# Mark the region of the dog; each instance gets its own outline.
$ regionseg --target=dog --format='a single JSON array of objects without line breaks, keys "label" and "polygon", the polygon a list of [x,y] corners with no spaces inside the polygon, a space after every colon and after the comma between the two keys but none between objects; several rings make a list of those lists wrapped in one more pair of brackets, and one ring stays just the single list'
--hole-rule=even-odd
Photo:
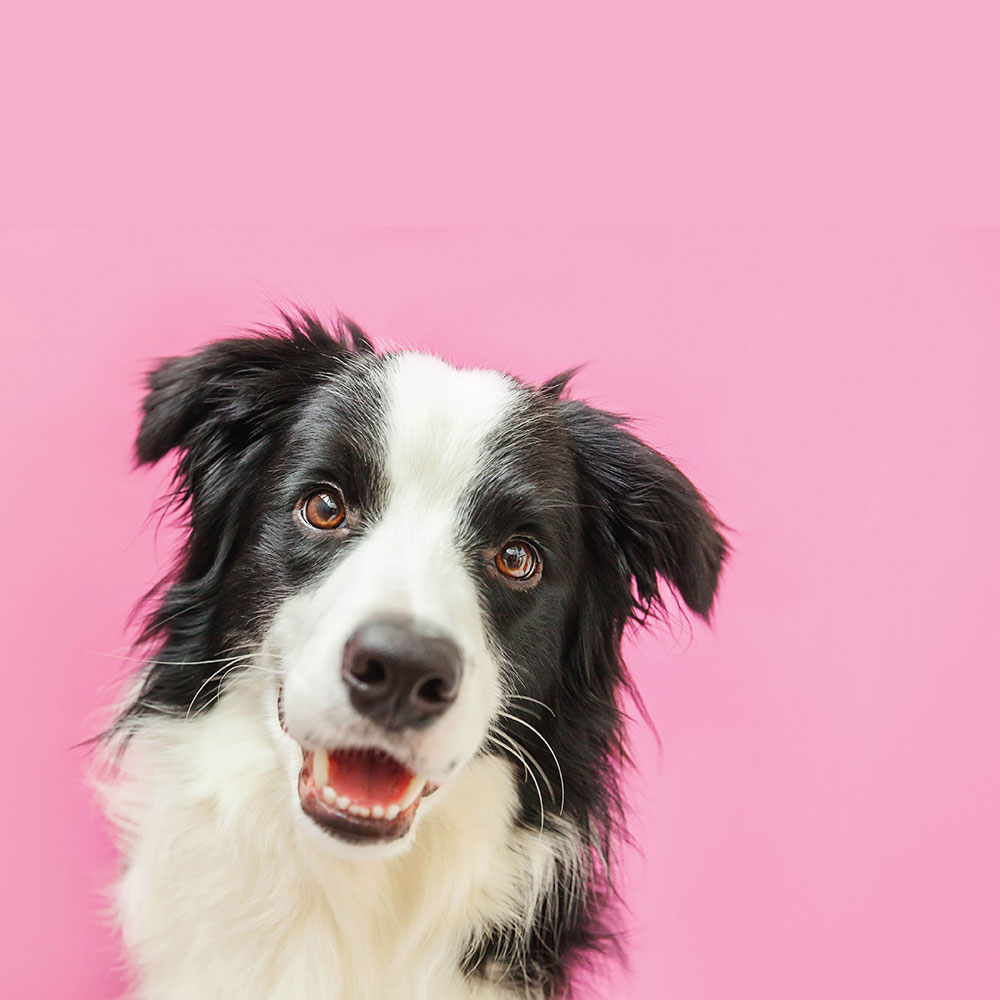
[{"label": "dog", "polygon": [[616,943],[614,860],[624,831],[620,773],[626,758],[623,701],[632,689],[620,649],[625,628],[663,614],[670,594],[707,619],[728,547],[720,523],[696,488],[672,463],[630,433],[623,419],[568,397],[569,371],[536,388],[498,371],[462,370],[420,352],[378,352],[360,328],[345,318],[327,324],[306,312],[283,314],[283,324],[213,343],[193,355],[165,360],[150,373],[136,449],[141,465],[178,453],[172,501],[185,514],[185,537],[175,569],[152,594],[140,644],[147,657],[104,740],[108,763],[101,789],[125,856],[114,904],[142,1000],[505,1000],[569,995],[573,967]]}]

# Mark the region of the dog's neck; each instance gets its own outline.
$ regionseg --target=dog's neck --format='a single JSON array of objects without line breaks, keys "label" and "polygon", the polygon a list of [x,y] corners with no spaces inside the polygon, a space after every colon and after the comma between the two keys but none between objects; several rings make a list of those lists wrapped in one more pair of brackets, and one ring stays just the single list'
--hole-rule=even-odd
[{"label": "dog's neck", "polygon": [[409,851],[392,858],[354,860],[336,856],[324,833],[302,818],[274,727],[262,714],[273,710],[259,679],[251,672],[235,683],[213,709],[191,720],[152,720],[133,738],[117,780],[104,789],[125,839],[127,868],[117,897],[126,943],[141,973],[141,997],[160,1000],[232,997],[278,1000],[315,996],[330,1000],[378,1000],[403,997],[431,1000],[511,997],[505,987],[462,972],[463,959],[478,937],[498,927],[529,927],[540,897],[551,888],[556,858],[574,847],[557,827],[541,833],[519,829],[514,821],[518,793],[509,763],[493,757],[476,758],[422,817]]}]

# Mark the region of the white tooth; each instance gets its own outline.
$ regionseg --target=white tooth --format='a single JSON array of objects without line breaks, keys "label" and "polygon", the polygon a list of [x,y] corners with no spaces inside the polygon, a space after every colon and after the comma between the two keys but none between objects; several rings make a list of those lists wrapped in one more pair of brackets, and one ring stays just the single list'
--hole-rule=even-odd
[{"label": "white tooth", "polygon": [[364,817],[368,817],[370,814],[369,808],[355,804],[350,806],[348,810],[351,814]]},{"label": "white tooth", "polygon": [[399,802],[400,810],[405,811],[417,798],[425,787],[426,781],[418,775],[414,775],[403,794]]},{"label": "white tooth", "polygon": [[394,820],[399,814],[400,810],[399,805],[393,804],[385,808],[385,818],[389,820]]},{"label": "white tooth", "polygon": [[350,800],[349,797],[342,795],[336,797],[336,804],[338,808],[342,810],[346,810],[350,804]]},{"label": "white tooth", "polygon": [[380,805],[374,805],[371,809],[371,814],[373,818],[380,819],[384,817],[385,813],[385,809]]},{"label": "white tooth", "polygon": [[329,777],[329,760],[327,752],[324,748],[314,751],[313,759],[313,779],[316,786],[321,788],[327,785]]},{"label": "white tooth", "polygon": [[324,786],[321,791],[322,797],[327,804],[332,805],[335,803],[337,798],[335,790],[328,786]]}]

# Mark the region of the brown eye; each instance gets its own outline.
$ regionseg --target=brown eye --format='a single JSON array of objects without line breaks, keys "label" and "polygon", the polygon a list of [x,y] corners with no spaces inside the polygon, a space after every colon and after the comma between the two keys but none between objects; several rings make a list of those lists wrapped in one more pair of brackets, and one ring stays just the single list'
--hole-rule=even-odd
[{"label": "brown eye", "polygon": [[514,580],[523,581],[530,579],[540,570],[541,560],[535,548],[525,540],[516,538],[511,538],[496,552],[495,563],[499,571],[505,576]]},{"label": "brown eye", "polygon": [[337,490],[329,489],[323,489],[315,492],[308,496],[301,508],[301,514],[306,522],[316,528],[326,530],[338,527],[344,520],[346,513],[343,499]]}]

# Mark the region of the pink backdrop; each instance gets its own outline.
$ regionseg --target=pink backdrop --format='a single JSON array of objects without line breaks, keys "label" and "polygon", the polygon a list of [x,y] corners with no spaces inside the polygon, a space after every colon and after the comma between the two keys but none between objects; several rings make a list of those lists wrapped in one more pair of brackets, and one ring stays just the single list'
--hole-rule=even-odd
[{"label": "pink backdrop", "polygon": [[133,602],[167,564],[172,535],[146,520],[163,476],[129,469],[141,372],[158,355],[181,351],[272,314],[268,301],[289,299],[350,312],[383,344],[416,345],[463,363],[507,367],[535,381],[585,361],[575,392],[604,406],[637,414],[644,434],[686,468],[732,527],[735,550],[712,631],[696,625],[691,636],[648,635],[633,643],[629,655],[662,742],[638,726],[633,828],[644,856],[629,856],[627,895],[633,908],[630,981],[591,991],[645,1000],[987,997],[1000,995],[1000,841],[997,616],[1000,483],[997,466],[1000,236],[747,232],[327,231],[244,227],[159,230],[68,228],[0,231],[0,287],[3,581],[3,902],[0,907],[4,996],[102,1000],[120,991],[116,940],[97,915],[114,856],[81,779],[84,757],[70,745],[92,732],[128,651],[123,625]]}]

